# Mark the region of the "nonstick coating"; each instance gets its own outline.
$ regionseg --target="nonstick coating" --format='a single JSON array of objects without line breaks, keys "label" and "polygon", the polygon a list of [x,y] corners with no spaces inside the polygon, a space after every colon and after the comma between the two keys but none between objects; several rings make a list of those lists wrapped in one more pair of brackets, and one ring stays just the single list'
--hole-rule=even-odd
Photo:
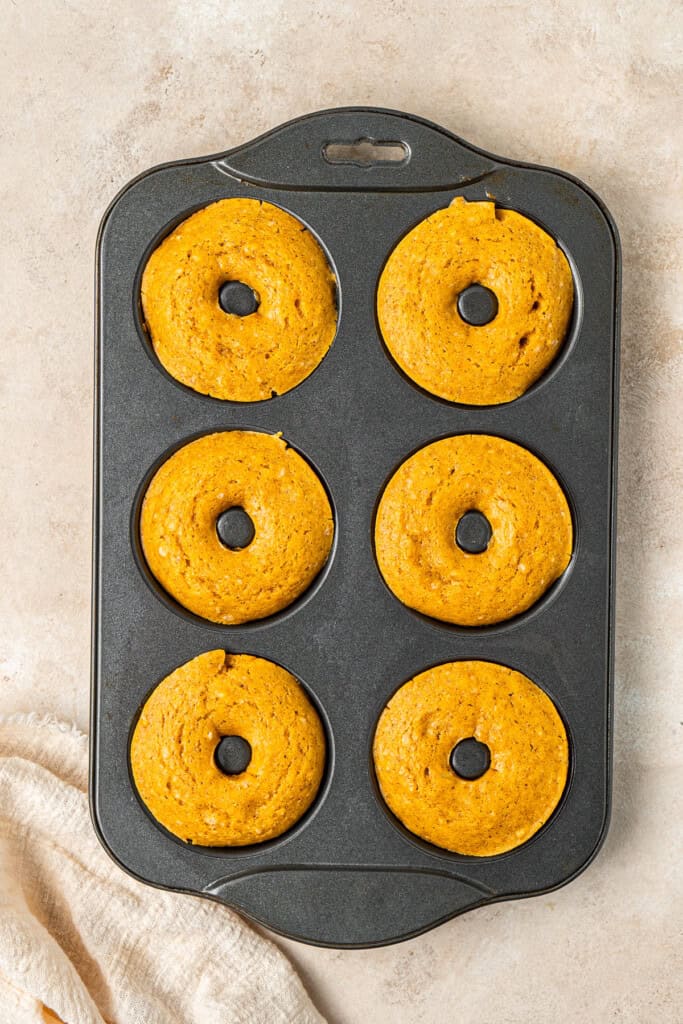
[{"label": "nonstick coating", "polygon": [[[364,108],[347,108],[308,115],[223,155],[157,167],[128,184],[106,213],[99,235],[97,274],[97,388],[91,760],[91,806],[96,829],[107,850],[125,870],[153,885],[215,897],[290,938],[331,946],[368,946],[400,941],[482,903],[545,892],[570,880],[592,860],[607,830],[610,796],[619,263],[617,231],[603,204],[580,182],[556,171],[506,161],[477,150],[435,125],[405,114]],[[153,247],[181,219],[212,201],[231,196],[255,197],[282,206],[308,225],[324,246],[338,279],[339,329],[331,349],[317,370],[294,390],[269,402],[239,404],[202,397],[173,381],[158,364],[142,326],[139,307],[140,272]],[[504,405],[471,409],[434,399],[409,382],[387,355],[375,322],[375,295],[379,275],[392,248],[411,227],[458,195],[474,200],[490,198],[537,221],[560,243],[571,262],[576,290],[574,322],[559,360],[522,398]],[[132,787],[128,756],[130,735],[144,698],[165,675],[201,652],[218,647],[273,659],[298,676],[316,702],[328,731],[329,753],[326,780],[311,812],[282,838],[250,848],[209,850],[185,845],[162,830],[144,810]],[[410,452],[439,437],[480,431],[519,442],[547,462],[566,490],[574,518],[575,551],[568,571],[531,612],[498,626],[479,630],[456,629],[413,614],[390,594],[379,575],[373,552],[373,514],[384,483]],[[458,659],[484,659],[519,669],[550,694],[567,724],[571,747],[570,777],[563,801],[550,822],[524,846],[497,858],[451,855],[408,834],[381,803],[370,763],[376,718],[399,685],[431,665]],[[142,486],[169,451],[200,433],[239,428],[279,432],[311,461],[332,494],[337,541],[326,571],[300,602],[270,620],[239,627],[213,626],[174,606],[149,577],[139,550],[137,516]],[[370,166],[328,163],[321,152],[325,143],[364,139],[405,143],[409,160]]]}]

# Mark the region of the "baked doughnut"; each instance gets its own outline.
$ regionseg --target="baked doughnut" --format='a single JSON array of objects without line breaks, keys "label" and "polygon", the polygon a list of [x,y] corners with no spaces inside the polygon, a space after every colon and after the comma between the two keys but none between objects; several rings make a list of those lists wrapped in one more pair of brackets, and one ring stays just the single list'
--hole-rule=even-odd
[{"label": "baked doughnut", "polygon": [[[376,775],[383,798],[392,812],[409,830],[432,844],[456,853],[474,856],[492,856],[516,848],[536,833],[549,818],[560,801],[567,779],[569,758],[568,741],[563,723],[551,699],[524,674],[491,662],[463,661],[439,665],[414,677],[395,693],[380,716],[374,739],[373,754]],[[462,778],[452,766],[459,743],[472,740],[488,749],[488,764]]]},{"label": "baked doughnut", "polygon": [[[319,243],[297,218],[270,203],[248,198],[223,199],[195,213],[177,227],[150,256],[142,276],[141,297],[145,323],[159,361],[174,378],[200,393],[240,402],[264,400],[291,390],[313,372],[330,348],[336,331],[335,278]],[[253,291],[257,310],[244,315],[224,311],[219,301],[220,288],[228,282],[239,282]]]},{"label": "baked doughnut", "polygon": [[[214,650],[198,656],[175,670],[155,688],[145,703],[133,733],[130,750],[131,771],[140,797],[155,819],[178,838],[203,846],[239,846],[262,842],[283,834],[304,814],[316,796],[324,770],[326,745],[320,718],[298,682],[288,671],[266,659]],[[244,770],[236,774],[225,774],[216,764],[216,750],[222,737],[240,737],[250,746],[250,758]]]},{"label": "baked doughnut", "polygon": [[[332,510],[324,487],[311,466],[278,435],[247,431],[229,431],[204,436],[183,446],[166,460],[153,477],[144,496],[140,518],[140,536],[144,555],[151,572],[161,585],[179,604],[205,619],[224,624],[236,624],[263,618],[284,609],[307,589],[325,564],[332,545],[334,527]],[[253,540],[242,548],[232,549],[221,543],[216,522],[227,509],[244,509],[254,526]]]},{"label": "baked doughnut", "polygon": [[[550,470],[528,450],[499,437],[484,435],[457,435],[428,444],[404,461],[388,482],[379,502],[375,525],[375,549],[379,569],[390,590],[406,605],[433,618],[461,626],[481,626],[500,622],[527,610],[566,569],[572,553],[573,531],[569,507],[562,489]],[[467,513],[481,513],[492,531],[486,547],[478,553],[461,549],[455,534]]]},{"label": "baked doughnut", "polygon": [[[447,208],[436,211],[407,234],[392,251],[380,278],[377,296],[378,321],[387,348],[400,367],[415,383],[434,395],[460,404],[481,405],[504,403],[519,397],[538,379],[557,355],[567,332],[573,305],[573,281],[568,261],[553,239],[531,220],[514,211],[497,208],[493,202],[469,202],[458,196]],[[490,321],[478,326],[464,320],[458,309],[458,297],[474,284],[486,287],[497,299],[497,312]]]}]

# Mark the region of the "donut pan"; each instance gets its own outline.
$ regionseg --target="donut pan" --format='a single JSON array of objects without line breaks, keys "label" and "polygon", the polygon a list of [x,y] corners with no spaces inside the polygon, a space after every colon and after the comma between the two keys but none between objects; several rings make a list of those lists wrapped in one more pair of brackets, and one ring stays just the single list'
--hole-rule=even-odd
[{"label": "donut pan", "polygon": [[[343,108],[304,116],[227,153],[155,167],[130,183],[110,205],[100,228],[97,263],[97,363],[91,767],[91,807],[96,830],[109,854],[130,874],[155,886],[213,897],[282,934],[307,942],[340,947],[377,946],[414,936],[466,910],[501,900],[547,892],[570,881],[590,863],[606,834],[610,802],[619,265],[618,235],[608,211],[588,188],[567,174],[493,157],[419,117],[370,108]],[[143,328],[139,306],[140,273],[151,251],[182,218],[215,200],[234,196],[255,197],[279,205],[305,223],[323,244],[337,277],[339,318],[336,340],[317,370],[293,391],[269,401],[241,404],[199,396],[171,379],[157,361]],[[572,326],[556,363],[521,399],[495,407],[465,407],[434,399],[403,377],[383,346],[374,315],[377,281],[391,249],[412,226],[459,195],[515,209],[541,224],[565,250],[574,274],[576,298]],[[138,800],[129,773],[129,741],[141,704],[154,686],[180,664],[214,647],[267,657],[296,674],[316,702],[327,729],[329,753],[325,780],[311,810],[287,835],[267,843],[239,849],[206,849],[184,844],[157,826]],[[373,556],[373,515],[384,483],[406,456],[433,439],[460,433],[490,433],[522,444],[547,462],[566,490],[574,518],[575,550],[567,572],[529,613],[487,629],[459,629],[428,620],[407,609],[386,589]],[[431,665],[458,659],[492,660],[522,671],[550,694],[565,719],[572,759],[566,791],[552,819],[530,841],[504,856],[462,857],[431,846],[406,832],[385,808],[373,777],[371,747],[375,724],[388,698],[402,683]],[[140,554],[137,526],[140,498],[149,476],[172,450],[201,433],[240,428],[278,432],[309,459],[330,490],[336,518],[336,542],[327,567],[300,601],[272,619],[243,626],[215,626],[185,612],[155,586]]]}]

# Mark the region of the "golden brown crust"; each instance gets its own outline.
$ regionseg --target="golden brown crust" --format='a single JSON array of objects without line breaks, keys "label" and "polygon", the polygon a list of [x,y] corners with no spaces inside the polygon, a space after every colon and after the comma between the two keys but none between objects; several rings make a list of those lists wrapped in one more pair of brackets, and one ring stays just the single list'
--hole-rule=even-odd
[{"label": "golden brown crust", "polygon": [[[178,668],[157,686],[144,705],[131,742],[131,766],[137,791],[150,812],[166,829],[183,840],[205,846],[238,846],[261,842],[281,835],[305,813],[318,792],[325,764],[325,738],[320,719],[297,680],[283,668],[265,659],[215,650],[202,654]],[[226,776],[215,764],[214,754],[221,737],[239,735],[251,745],[252,757],[244,773]]]},{"label": "golden brown crust", "polygon": [[[230,431],[203,436],[180,449],[159,468],[147,489],[141,510],[140,534],[147,565],[165,590],[186,608],[205,619],[226,624],[237,624],[270,616],[288,606],[307,589],[328,559],[334,532],[333,515],[325,489],[311,466],[279,436],[247,431]],[[256,527],[253,541],[242,550],[230,550],[220,542],[216,529],[217,517],[231,506],[243,507]]]},{"label": "golden brown crust", "polygon": [[[201,393],[239,402],[264,400],[289,391],[312,373],[328,351],[336,332],[335,279],[320,245],[295,217],[272,204],[253,199],[236,198],[221,200],[197,212],[178,226],[152,253],[144,270],[141,297],[145,321],[157,356],[168,372],[180,382]],[[242,317],[223,312],[218,299],[220,286],[231,279],[252,287],[261,303],[252,315]]]},{"label": "golden brown crust", "polygon": [[[410,378],[434,395],[463,404],[480,405],[505,403],[522,395],[553,361],[565,339],[573,304],[573,281],[568,261],[553,239],[532,221],[514,211],[498,209],[493,202],[469,202],[458,196],[450,205],[426,218],[401,240],[390,255],[378,285],[377,310],[383,338],[394,359]],[[458,315],[457,295],[472,284],[480,284],[492,290],[498,299],[498,314],[485,326],[470,326]]]},{"label": "golden brown crust", "polygon": [[[378,564],[386,583],[400,601],[426,615],[460,626],[481,626],[503,621],[528,609],[566,569],[572,553],[573,533],[570,511],[562,489],[548,468],[527,450],[502,438],[486,435],[458,435],[429,444],[408,458],[393,475],[380,498],[375,525],[375,547]],[[493,531],[487,550],[478,555],[461,550],[455,540],[456,526],[463,514],[476,509],[486,516]]]},{"label": "golden brown crust", "polygon": [[[493,856],[518,847],[538,831],[553,813],[565,789],[569,759],[568,741],[563,723],[550,698],[525,675],[495,663],[465,660],[441,665],[417,675],[395,693],[379,719],[373,746],[374,763],[379,786],[387,805],[411,832],[444,849],[471,856]],[[479,779],[461,779],[450,767],[450,753],[460,741],[472,737],[489,747],[491,765]]]}]

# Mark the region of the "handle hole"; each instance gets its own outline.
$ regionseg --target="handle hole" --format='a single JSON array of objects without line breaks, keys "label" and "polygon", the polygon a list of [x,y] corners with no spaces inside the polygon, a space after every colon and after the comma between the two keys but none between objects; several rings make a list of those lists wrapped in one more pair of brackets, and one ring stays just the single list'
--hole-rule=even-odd
[{"label": "handle hole", "polygon": [[378,141],[368,138],[361,138],[351,142],[338,141],[326,143],[322,149],[323,158],[330,164],[350,164],[362,167],[368,167],[377,165],[398,164],[407,163],[410,157],[409,147],[401,141]]}]

